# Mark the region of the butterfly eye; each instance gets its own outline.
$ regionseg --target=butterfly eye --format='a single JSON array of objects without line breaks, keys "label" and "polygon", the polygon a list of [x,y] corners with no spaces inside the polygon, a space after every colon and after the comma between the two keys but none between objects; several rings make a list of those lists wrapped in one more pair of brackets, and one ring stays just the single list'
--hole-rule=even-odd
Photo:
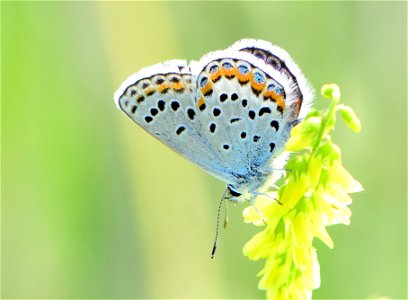
[{"label": "butterfly eye", "polygon": [[277,94],[281,94],[282,93],[282,89],[278,87],[275,89],[275,91]]},{"label": "butterfly eye", "polygon": [[230,185],[227,186],[229,187],[227,187],[231,195],[231,196],[236,197],[238,197],[242,195],[242,194],[238,192]]}]

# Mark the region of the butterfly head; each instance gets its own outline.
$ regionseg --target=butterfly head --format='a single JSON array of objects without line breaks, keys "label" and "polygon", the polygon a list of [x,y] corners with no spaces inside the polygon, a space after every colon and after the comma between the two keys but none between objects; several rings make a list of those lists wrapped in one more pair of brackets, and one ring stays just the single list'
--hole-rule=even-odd
[{"label": "butterfly head", "polygon": [[238,188],[230,184],[229,184],[225,193],[224,199],[235,203],[240,202],[244,202],[244,201],[249,199],[253,194],[246,188],[241,188],[243,187]]}]

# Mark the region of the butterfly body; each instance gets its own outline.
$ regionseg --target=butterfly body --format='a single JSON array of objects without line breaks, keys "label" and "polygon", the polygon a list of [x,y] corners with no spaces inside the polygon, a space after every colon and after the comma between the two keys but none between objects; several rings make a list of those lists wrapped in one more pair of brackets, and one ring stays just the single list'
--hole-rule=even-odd
[{"label": "butterfly body", "polygon": [[285,155],[283,150],[291,129],[308,106],[304,104],[311,101],[311,90],[299,69],[293,62],[285,51],[266,42],[255,40],[242,40],[225,50],[209,53],[198,61],[194,61],[187,65],[185,61],[176,60],[146,68],[131,76],[115,94],[115,100],[119,108],[144,129],[165,144],[216,177],[227,183],[233,200],[240,200],[239,194],[258,193],[267,182],[273,171],[282,167]]}]

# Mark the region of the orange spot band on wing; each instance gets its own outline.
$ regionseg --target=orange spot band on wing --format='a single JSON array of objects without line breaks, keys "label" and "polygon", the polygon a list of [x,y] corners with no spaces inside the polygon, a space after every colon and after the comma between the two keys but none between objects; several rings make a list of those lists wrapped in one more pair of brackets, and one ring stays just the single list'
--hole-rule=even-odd
[{"label": "orange spot band on wing", "polygon": [[201,92],[205,95],[212,89],[212,85],[211,82],[207,82],[205,86],[201,89]]},{"label": "orange spot band on wing", "polygon": [[154,87],[150,86],[150,87],[144,89],[144,93],[148,96],[152,95],[155,91]]},{"label": "orange spot band on wing", "polygon": [[185,87],[185,85],[181,82],[177,82],[172,84],[172,88],[177,91],[183,90]]},{"label": "orange spot band on wing", "polygon": [[158,86],[158,90],[161,94],[162,93],[168,90],[169,89],[169,85],[165,83],[163,83]]},{"label": "orange spot band on wing", "polygon": [[274,102],[276,102],[277,106],[279,106],[283,108],[285,108],[285,102],[282,96],[278,94],[274,91],[265,91],[263,95],[265,100],[269,100],[268,99]]},{"label": "orange spot band on wing", "polygon": [[214,82],[218,81],[219,79],[223,74],[221,69],[218,69],[217,71],[213,73],[210,77],[211,81]]},{"label": "orange spot band on wing", "polygon": [[243,74],[239,72],[237,72],[237,77],[240,83],[246,83],[250,81],[252,76],[252,73],[248,72],[247,74]]},{"label": "orange spot band on wing", "polygon": [[226,78],[230,79],[237,75],[238,71],[236,67],[230,68],[232,69],[227,69],[222,67],[222,71],[221,71]]},{"label": "orange spot band on wing", "polygon": [[259,83],[254,80],[253,75],[251,78],[251,87],[255,90],[259,92],[261,92],[264,88],[266,84],[265,80],[263,83]]},{"label": "orange spot band on wing", "polygon": [[144,96],[142,94],[138,94],[136,97],[136,102],[138,103],[142,103],[140,102],[144,101]]},{"label": "orange spot band on wing", "polygon": [[199,108],[203,105],[205,105],[205,99],[202,97],[200,97],[197,103],[198,108]]}]

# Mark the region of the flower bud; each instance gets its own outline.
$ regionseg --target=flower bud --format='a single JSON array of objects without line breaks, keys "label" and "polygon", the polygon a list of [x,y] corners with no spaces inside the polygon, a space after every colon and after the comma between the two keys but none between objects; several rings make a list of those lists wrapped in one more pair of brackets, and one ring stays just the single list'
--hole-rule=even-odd
[{"label": "flower bud", "polygon": [[340,92],[340,88],[335,84],[325,84],[321,89],[321,93],[324,97],[328,99],[333,100],[336,102],[339,102],[341,94]]},{"label": "flower bud", "polygon": [[340,105],[339,104],[338,109],[343,120],[346,124],[349,127],[355,132],[359,132],[361,129],[361,123],[360,121],[350,106]]}]

